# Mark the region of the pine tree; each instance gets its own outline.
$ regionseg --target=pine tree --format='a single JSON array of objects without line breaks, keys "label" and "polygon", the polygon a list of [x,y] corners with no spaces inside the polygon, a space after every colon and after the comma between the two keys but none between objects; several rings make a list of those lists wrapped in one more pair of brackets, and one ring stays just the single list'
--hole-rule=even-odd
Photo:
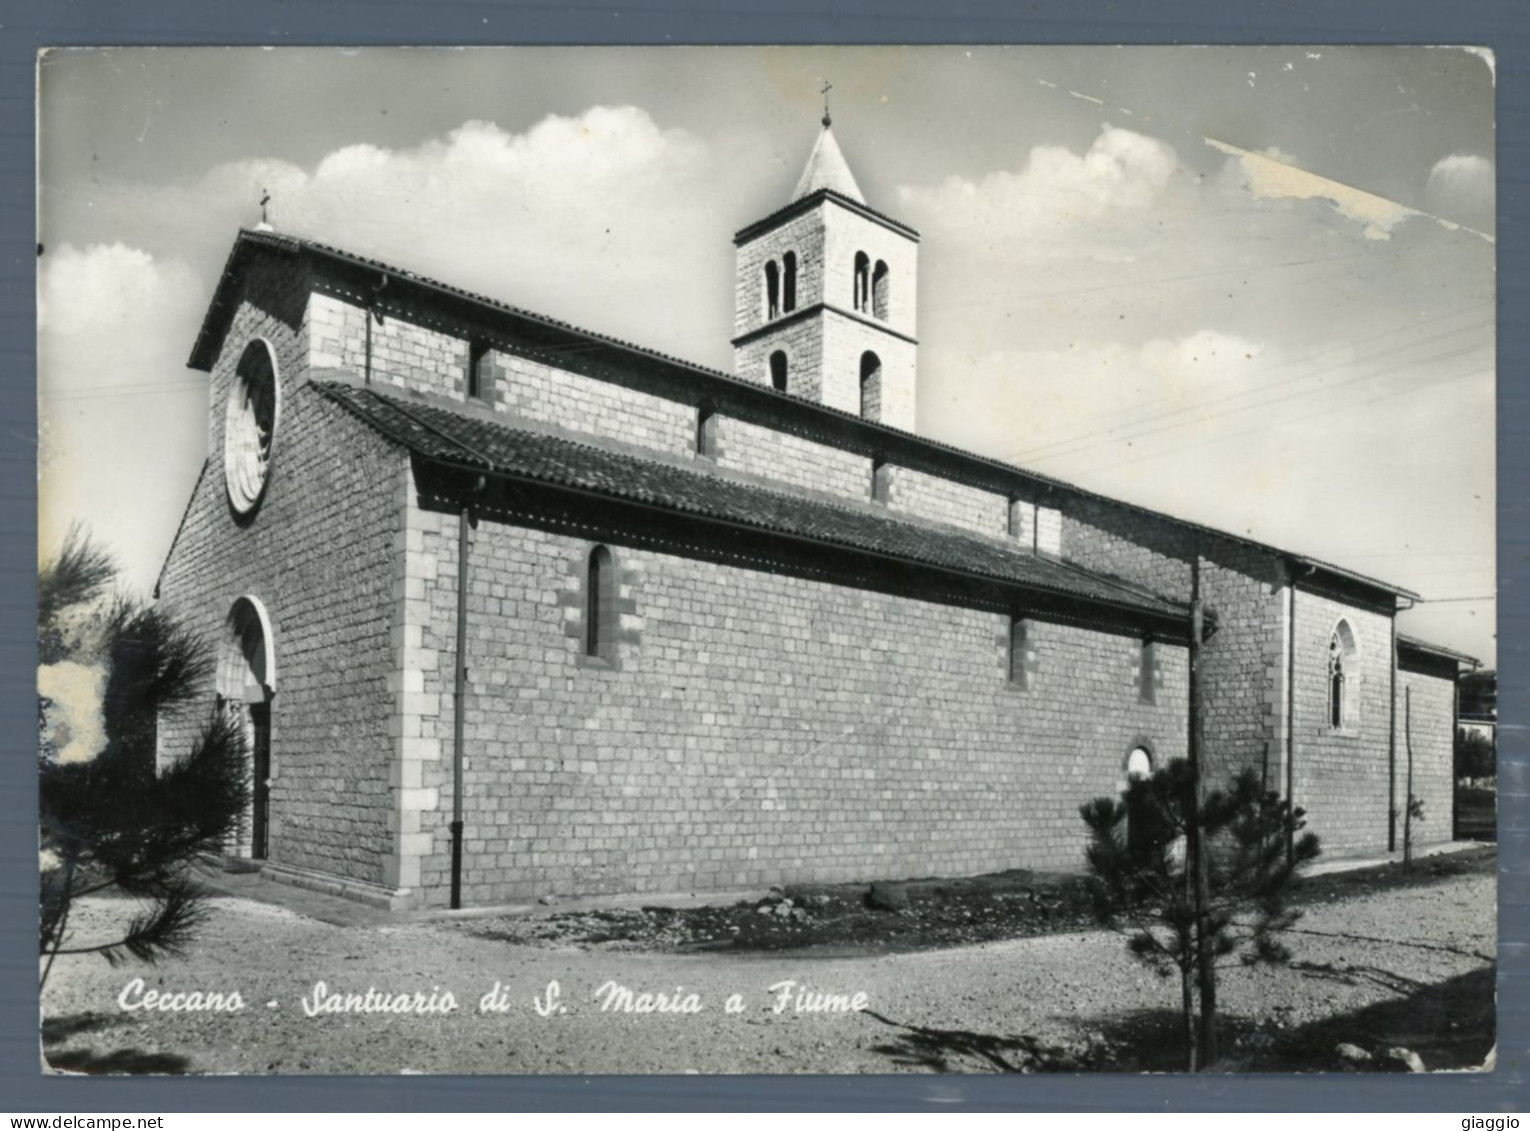
[{"label": "pine tree", "polygon": [[[1179,974],[1186,1060],[1189,1071],[1208,1066],[1201,1051],[1213,1045],[1205,1028],[1214,1023],[1214,996],[1202,1011],[1202,1029],[1196,1024],[1198,987],[1215,986],[1215,970],[1220,961],[1283,963],[1290,955],[1278,937],[1300,915],[1285,902],[1298,868],[1319,856],[1318,837],[1304,831],[1304,812],[1262,788],[1252,770],[1239,775],[1228,790],[1211,793],[1198,809],[1193,769],[1186,760],[1174,760],[1150,775],[1132,780],[1124,798],[1100,797],[1080,807],[1090,834],[1087,855],[1096,920],[1127,935],[1129,952],[1164,977]],[[1199,907],[1187,844],[1207,845],[1208,902]],[[1209,956],[1208,978],[1202,981],[1201,954]]]},{"label": "pine tree", "polygon": [[[59,554],[39,571],[39,602],[40,954],[45,957],[44,983],[58,954],[97,953],[114,965],[129,956],[150,962],[183,951],[204,914],[204,895],[190,869],[200,855],[219,852],[241,825],[249,798],[244,736],[234,721],[220,711],[202,725],[185,757],[156,768],[156,726],[161,718],[186,718],[210,678],[214,656],[199,638],[157,608],[108,591],[118,574],[111,557],[77,531],[71,532]],[[139,903],[135,916],[111,939],[71,945],[70,912],[80,897],[112,890]]]}]

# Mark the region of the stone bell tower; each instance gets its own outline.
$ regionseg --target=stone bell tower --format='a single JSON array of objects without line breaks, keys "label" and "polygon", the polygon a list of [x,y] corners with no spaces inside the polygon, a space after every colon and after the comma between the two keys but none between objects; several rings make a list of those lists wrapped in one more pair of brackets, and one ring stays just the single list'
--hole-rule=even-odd
[{"label": "stone bell tower", "polygon": [[836,141],[826,108],[819,135],[788,205],[736,233],[735,372],[744,379],[774,386],[778,390],[912,432],[915,421],[917,231],[868,207]]}]

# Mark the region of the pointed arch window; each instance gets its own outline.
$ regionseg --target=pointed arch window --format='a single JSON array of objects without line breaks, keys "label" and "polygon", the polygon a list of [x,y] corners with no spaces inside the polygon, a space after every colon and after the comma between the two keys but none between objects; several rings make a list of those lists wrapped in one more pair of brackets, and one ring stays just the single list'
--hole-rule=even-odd
[{"label": "pointed arch window", "polygon": [[774,389],[779,392],[784,393],[788,392],[788,359],[786,353],[781,350],[776,350],[769,356],[769,365],[771,382]]},{"label": "pointed arch window", "polygon": [[858,251],[854,258],[853,281],[853,309],[862,312],[868,311],[870,304],[870,260],[866,253]]},{"label": "pointed arch window", "polygon": [[796,309],[797,283],[797,257],[793,251],[786,251],[783,256],[782,289],[782,298],[781,309],[783,313],[791,312]]},{"label": "pointed arch window", "polygon": [[1332,730],[1348,730],[1358,722],[1359,676],[1358,652],[1354,632],[1346,620],[1340,620],[1330,637],[1327,662],[1328,721]]},{"label": "pointed arch window", "polygon": [[866,420],[879,421],[881,417],[883,395],[882,364],[877,354],[872,351],[866,351],[861,355],[860,366],[860,415]]},{"label": "pointed arch window", "polygon": [[771,260],[764,265],[765,316],[768,320],[776,318],[780,312],[780,270],[775,261]]},{"label": "pointed arch window", "polygon": [[890,271],[885,261],[877,260],[872,275],[872,310],[875,317],[880,320],[888,320],[890,305]]}]

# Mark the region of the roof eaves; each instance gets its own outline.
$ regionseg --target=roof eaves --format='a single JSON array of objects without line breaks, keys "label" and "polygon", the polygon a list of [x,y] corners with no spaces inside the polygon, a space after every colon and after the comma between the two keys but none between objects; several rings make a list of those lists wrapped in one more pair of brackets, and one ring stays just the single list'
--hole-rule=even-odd
[{"label": "roof eaves", "polygon": [[[383,435],[431,461],[513,479],[519,479],[668,511],[696,515],[708,520],[893,559],[917,565],[1102,606],[1165,619],[1180,619],[1185,611],[1176,603],[1074,565],[1048,559],[1047,568],[1057,573],[1071,573],[1093,584],[1094,591],[1081,587],[992,573],[976,568],[959,569],[934,557],[894,552],[865,545],[853,540],[811,535],[764,522],[717,514],[678,502],[656,503],[617,487],[601,492],[573,481],[573,477],[540,476],[518,468],[511,468],[475,450],[471,445],[424,420],[393,397],[340,382],[316,385],[319,390]],[[582,450],[604,457],[628,460],[688,477],[696,474],[573,440],[543,437],[564,447]],[[379,401],[386,412],[392,410],[446,442],[439,447],[422,443],[419,436],[391,426],[367,401]],[[830,507],[824,503],[753,486],[742,489],[812,507]],[[513,435],[517,430],[505,424],[483,424]],[[942,539],[961,541],[961,535],[941,534]]]},{"label": "roof eaves", "polygon": [[1471,665],[1474,669],[1482,667],[1482,661],[1468,654],[1409,635],[1398,633],[1398,644],[1400,649],[1407,649],[1418,653],[1437,656]]}]

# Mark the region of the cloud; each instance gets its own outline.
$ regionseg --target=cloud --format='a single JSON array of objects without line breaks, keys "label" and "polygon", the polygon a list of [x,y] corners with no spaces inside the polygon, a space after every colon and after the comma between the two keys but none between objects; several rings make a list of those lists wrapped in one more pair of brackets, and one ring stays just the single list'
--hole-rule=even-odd
[{"label": "cloud", "polygon": [[902,209],[918,227],[940,229],[944,237],[982,246],[1035,238],[1063,239],[1084,226],[1116,214],[1141,214],[1161,203],[1177,168],[1176,152],[1162,141],[1133,131],[1106,125],[1087,151],[1080,155],[1063,146],[1036,146],[1020,171],[996,171],[976,180],[953,176],[934,187],[903,186],[896,192]]},{"label": "cloud", "polygon": [[[38,299],[39,332],[61,339],[78,334],[134,333],[141,324],[145,310],[183,305],[194,300],[199,288],[194,274],[186,263],[177,260],[159,261],[150,253],[118,243],[77,248],[67,243],[48,252],[40,263]],[[45,376],[52,377],[54,372],[45,369]]]},{"label": "cloud", "polygon": [[1441,216],[1478,229],[1491,230],[1494,222],[1495,196],[1495,169],[1492,161],[1479,155],[1460,153],[1442,158],[1431,168],[1426,185],[1426,198],[1429,208]]},{"label": "cloud", "polygon": [[187,482],[200,463],[206,428],[206,377],[186,369],[186,359],[211,288],[185,262],[116,243],[79,248],[65,244],[49,249],[39,262],[38,295],[39,472],[40,538],[45,547],[56,545],[73,522],[82,519],[96,538],[115,549],[128,566],[125,579],[132,587],[146,590],[183,506]]},{"label": "cloud", "polygon": [[[669,340],[712,339],[708,363],[727,361],[732,277],[718,272],[712,303],[700,310],[671,298],[705,261],[729,267],[715,252],[729,246],[732,229],[724,210],[740,174],[729,147],[710,145],[687,131],[661,128],[646,111],[632,106],[595,106],[575,116],[550,115],[522,132],[509,132],[491,121],[473,120],[410,148],[351,144],[324,155],[311,170],[283,161],[252,159],[218,165],[192,185],[147,197],[133,186],[117,186],[115,201],[140,226],[171,232],[172,217],[197,228],[175,238],[215,252],[217,261],[200,264],[205,274],[220,264],[236,227],[254,221],[254,202],[269,191],[271,225],[283,233],[308,237],[623,337],[641,336],[663,349]],[[703,336],[703,316],[715,332]]]},{"label": "cloud", "polygon": [[[1272,345],[1208,327],[1176,338],[1154,338],[1137,345],[1119,342],[1078,342],[1064,349],[1002,350],[979,355],[927,350],[928,365],[952,377],[941,385],[954,393],[940,397],[934,388],[924,388],[919,407],[920,430],[1040,470],[1086,467],[1104,453],[1124,448],[1144,429],[1157,436],[1172,422],[1180,440],[1195,422],[1194,410],[1209,398],[1234,396],[1255,384],[1257,377],[1278,363],[1279,353]],[[972,414],[975,405],[984,406],[981,415]]]},{"label": "cloud", "polygon": [[[258,218],[254,203],[268,191],[272,226],[718,367],[731,365],[733,181],[764,182],[765,175],[747,164],[770,152],[742,136],[711,144],[685,131],[661,128],[644,110],[629,106],[596,106],[574,116],[551,115],[518,133],[475,119],[412,147],[346,145],[307,168],[282,160],[255,158],[220,164],[186,185],[156,186],[102,178],[77,198],[62,195],[46,217],[56,232],[134,232],[140,247],[114,241],[50,246],[39,267],[42,517],[45,541],[56,541],[77,517],[119,552],[137,589],[150,586],[205,450],[206,380],[184,363],[234,234]],[[102,475],[110,467],[132,468],[132,475]]]}]

